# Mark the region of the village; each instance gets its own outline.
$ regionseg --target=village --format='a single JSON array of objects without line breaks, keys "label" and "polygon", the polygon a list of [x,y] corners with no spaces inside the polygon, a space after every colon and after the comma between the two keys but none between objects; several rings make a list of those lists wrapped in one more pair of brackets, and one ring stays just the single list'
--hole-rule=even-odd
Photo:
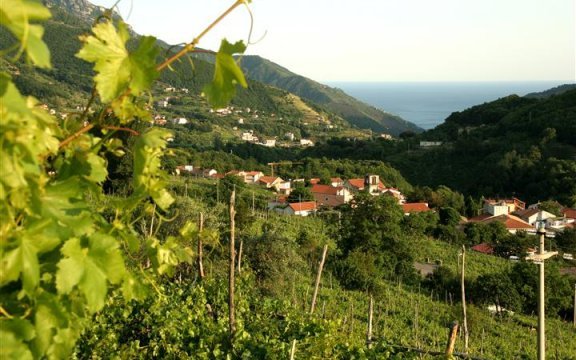
[{"label": "village", "polygon": [[[310,216],[324,210],[333,210],[351,202],[357,193],[366,192],[374,196],[389,196],[395,199],[402,209],[405,216],[409,216],[416,213],[438,211],[424,202],[407,202],[406,197],[399,189],[385,185],[378,175],[370,174],[362,178],[353,178],[344,180],[340,178],[331,178],[329,184],[322,183],[320,178],[285,180],[278,176],[267,176],[261,171],[253,171],[235,170],[222,174],[215,169],[205,169],[197,168],[192,165],[183,165],[176,168],[176,175],[189,175],[217,180],[229,175],[239,176],[245,184],[263,188],[271,191],[270,198],[268,202],[268,210],[276,212],[280,214],[294,216]],[[554,237],[556,233],[565,229],[576,227],[576,209],[561,206],[561,217],[540,208],[540,203],[528,205],[519,199],[513,197],[501,199],[484,199],[481,213],[477,216],[466,218],[462,216],[459,225],[462,230],[467,224],[489,224],[495,222],[501,223],[510,234],[515,234],[523,232],[529,235],[536,235],[539,228],[544,228],[548,237]],[[305,201],[289,201],[289,196],[295,188],[303,188],[306,183],[314,199]],[[472,250],[491,255],[494,251],[489,244],[484,243],[472,246]],[[573,254],[564,254],[564,259],[573,260]],[[535,249],[528,249],[529,254]]]}]

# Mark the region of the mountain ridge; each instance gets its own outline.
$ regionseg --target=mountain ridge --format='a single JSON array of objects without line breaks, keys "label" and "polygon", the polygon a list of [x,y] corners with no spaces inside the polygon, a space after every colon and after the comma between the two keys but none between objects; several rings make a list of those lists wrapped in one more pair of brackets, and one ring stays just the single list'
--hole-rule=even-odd
[{"label": "mountain ridge", "polygon": [[247,77],[270,85],[275,86],[322,105],[334,112],[358,127],[370,129],[373,131],[390,133],[392,135],[397,136],[406,131],[420,132],[424,131],[416,125],[397,116],[371,106],[347,94],[343,90],[331,87],[292,72],[286,68],[269,60],[257,55],[242,56],[241,66]]},{"label": "mountain ridge", "polygon": [[[387,113],[363,102],[347,94],[339,89],[333,88],[292,72],[284,67],[273,62],[256,55],[242,56],[241,64],[246,76],[251,79],[292,93],[306,100],[314,102],[341,117],[353,126],[363,129],[370,129],[371,131],[387,133],[397,136],[406,131],[419,132],[424,131],[420,127],[398,116]],[[45,4],[50,7],[58,6],[65,11],[73,14],[85,21],[91,22],[106,11],[106,8],[95,5],[86,0],[43,0]],[[206,61],[211,61],[201,54],[193,57]],[[170,46],[159,39],[158,43],[163,47]],[[120,17],[117,13],[113,15]]]}]

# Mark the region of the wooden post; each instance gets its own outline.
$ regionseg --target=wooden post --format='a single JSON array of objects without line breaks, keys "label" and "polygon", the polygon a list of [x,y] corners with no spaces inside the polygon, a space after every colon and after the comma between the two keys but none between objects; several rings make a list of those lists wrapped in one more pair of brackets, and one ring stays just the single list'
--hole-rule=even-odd
[{"label": "wooden post", "polygon": [[371,350],[372,344],[372,331],[373,311],[373,297],[374,296],[370,295],[369,302],[368,321],[368,325],[366,339],[367,348]]},{"label": "wooden post", "polygon": [[314,292],[310,309],[310,313],[311,315],[314,311],[319,287],[324,264],[328,248],[328,245],[325,245],[323,249],[323,253],[319,266],[316,279]]},{"label": "wooden post", "polygon": [[203,250],[202,235],[204,223],[204,217],[203,213],[200,213],[199,218],[199,223],[198,230],[199,228],[198,236],[197,253],[198,251],[197,260],[197,264],[199,276],[200,280],[203,280],[205,276],[203,266]]},{"label": "wooden post", "polygon": [[242,259],[243,245],[243,240],[240,241],[240,242],[238,254],[238,261],[237,268],[239,275],[241,272],[241,263]]},{"label": "wooden post", "polygon": [[233,190],[230,199],[230,208],[229,212],[230,216],[230,233],[229,256],[229,330],[231,339],[234,336],[236,328],[235,327],[235,307],[234,303],[235,275],[235,233],[235,190]]},{"label": "wooden post", "polygon": [[447,344],[445,354],[447,359],[451,359],[453,354],[454,350],[455,343],[458,331],[458,326],[459,326],[457,321],[454,321],[451,325]]},{"label": "wooden post", "polygon": [[462,245],[462,256],[461,279],[461,297],[463,316],[463,322],[464,344],[464,353],[468,354],[468,344],[469,336],[467,324],[466,300],[465,293],[465,247],[466,246]]},{"label": "wooden post", "polygon": [[295,338],[292,342],[292,345],[290,355],[290,360],[294,360],[294,358],[296,347],[296,340]]}]

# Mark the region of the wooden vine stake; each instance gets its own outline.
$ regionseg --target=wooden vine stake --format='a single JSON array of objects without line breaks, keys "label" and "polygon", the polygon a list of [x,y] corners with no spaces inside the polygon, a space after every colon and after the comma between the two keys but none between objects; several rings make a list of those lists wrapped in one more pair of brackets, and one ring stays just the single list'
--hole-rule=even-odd
[{"label": "wooden vine stake", "polygon": [[238,254],[238,259],[237,270],[240,275],[241,272],[241,264],[242,260],[243,244],[243,240],[240,241],[240,242]]},{"label": "wooden vine stake", "polygon": [[462,256],[461,279],[461,297],[463,316],[463,322],[464,344],[464,353],[468,354],[468,346],[469,336],[467,324],[466,300],[465,293],[465,247],[463,244],[462,249]]},{"label": "wooden vine stake", "polygon": [[235,190],[233,190],[230,199],[230,233],[229,256],[229,330],[231,339],[234,336],[236,328],[235,325],[235,309],[234,300],[235,278],[235,209]]},{"label": "wooden vine stake", "polygon": [[200,280],[203,280],[205,276],[204,272],[203,263],[203,251],[202,234],[204,223],[204,214],[200,212],[199,217],[199,223],[198,230],[199,228],[198,236],[197,251],[198,253],[197,257],[197,261],[198,273]]},{"label": "wooden vine stake", "polygon": [[373,297],[374,296],[370,295],[369,302],[368,321],[368,325],[366,339],[367,348],[371,350],[372,344],[372,332],[373,312]]},{"label": "wooden vine stake", "polygon": [[447,344],[445,353],[446,357],[446,359],[453,359],[453,355],[455,343],[457,337],[458,329],[459,326],[457,321],[454,321],[451,325]]},{"label": "wooden vine stake", "polygon": [[296,340],[295,338],[292,342],[291,350],[290,355],[290,360],[294,360],[295,353],[296,349]]},{"label": "wooden vine stake", "polygon": [[313,314],[315,308],[317,296],[321,279],[321,277],[326,256],[328,248],[328,245],[325,245],[323,249],[323,253],[319,266],[316,279],[314,292],[310,309],[310,314]]}]

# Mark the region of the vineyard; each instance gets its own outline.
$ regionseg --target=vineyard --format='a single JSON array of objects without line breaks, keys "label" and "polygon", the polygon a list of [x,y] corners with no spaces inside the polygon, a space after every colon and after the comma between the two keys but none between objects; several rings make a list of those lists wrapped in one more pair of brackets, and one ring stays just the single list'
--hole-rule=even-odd
[{"label": "vineyard", "polygon": [[[153,86],[162,72],[168,72],[195,52],[203,37],[228,14],[249,1],[237,0],[189,43],[165,55],[150,35],[133,40],[127,25],[107,12],[96,20],[90,32],[80,36],[81,49],[74,55],[89,64],[93,72],[90,98],[64,119],[46,111],[39,99],[21,93],[7,64],[0,74],[0,297],[0,358],[5,359],[67,358],[320,359],[409,359],[458,357],[488,359],[532,359],[537,354],[532,279],[536,267],[523,262],[515,264],[499,257],[475,253],[467,254],[466,283],[472,298],[468,308],[469,347],[465,348],[462,331],[457,334],[454,354],[445,355],[451,323],[462,322],[458,277],[462,244],[445,239],[457,227],[443,216],[405,218],[393,198],[358,195],[354,206],[305,218],[282,216],[267,210],[268,189],[251,188],[232,175],[217,181],[174,176],[166,170],[178,151],[168,144],[175,133],[152,125]],[[14,45],[2,50],[3,63],[50,69],[50,52],[43,40],[43,22],[51,17],[49,9],[33,0],[3,0],[0,5],[2,31],[8,32]],[[558,359],[576,359],[576,329],[568,322],[574,280],[559,274],[560,261],[550,266],[547,329],[549,354]],[[215,108],[225,106],[239,89],[248,85],[236,58],[246,50],[245,43],[224,41],[215,56],[213,80],[201,90],[205,99]],[[414,262],[437,265],[434,275],[423,278],[415,271]],[[377,165],[403,187],[412,188],[398,172],[385,165]],[[492,292],[492,279],[509,281],[509,287]],[[496,302],[512,310],[490,313],[485,307]],[[352,169],[370,165],[345,163]]]}]

